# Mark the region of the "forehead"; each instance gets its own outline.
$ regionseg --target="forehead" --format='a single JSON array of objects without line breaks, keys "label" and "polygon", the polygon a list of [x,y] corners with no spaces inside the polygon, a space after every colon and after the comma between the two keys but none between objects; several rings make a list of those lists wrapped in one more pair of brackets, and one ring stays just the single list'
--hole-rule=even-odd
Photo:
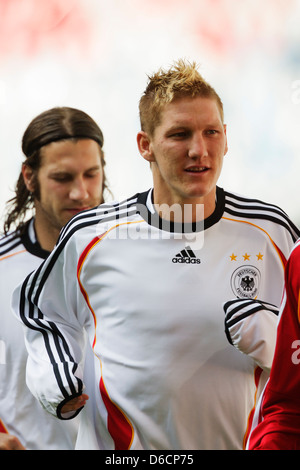
[{"label": "forehead", "polygon": [[162,109],[161,114],[160,125],[164,126],[180,124],[190,124],[198,122],[204,125],[207,124],[218,123],[222,124],[222,119],[220,110],[217,102],[214,98],[202,97],[198,96],[196,97],[185,97],[179,98],[170,103],[166,104]]},{"label": "forehead", "polygon": [[67,168],[71,169],[78,166],[88,168],[97,164],[100,164],[101,151],[98,143],[91,139],[80,139],[78,140],[67,140],[50,143],[41,149],[41,167],[45,167],[65,170]]}]

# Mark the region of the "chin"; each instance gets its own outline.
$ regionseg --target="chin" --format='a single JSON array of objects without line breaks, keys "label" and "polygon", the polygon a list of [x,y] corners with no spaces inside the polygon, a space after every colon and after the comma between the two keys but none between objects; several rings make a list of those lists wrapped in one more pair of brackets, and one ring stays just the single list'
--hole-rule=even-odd
[{"label": "chin", "polygon": [[192,190],[186,193],[186,199],[201,199],[207,197],[209,193],[209,191],[202,190],[196,189],[194,190]]},{"label": "chin", "polygon": [[193,198],[204,198],[215,194],[216,187],[215,185],[213,186],[201,186],[201,188],[198,187],[193,189],[192,187],[189,193],[190,193],[190,197]]}]

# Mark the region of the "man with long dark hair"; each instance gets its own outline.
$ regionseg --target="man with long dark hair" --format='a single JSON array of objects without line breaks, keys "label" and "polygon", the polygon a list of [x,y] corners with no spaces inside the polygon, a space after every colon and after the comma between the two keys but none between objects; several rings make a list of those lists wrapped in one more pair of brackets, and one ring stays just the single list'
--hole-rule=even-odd
[{"label": "man with long dark hair", "polygon": [[54,247],[61,229],[74,215],[83,210],[90,209],[102,203],[106,182],[104,170],[103,135],[95,121],[85,113],[74,108],[61,107],[48,110],[37,116],[27,127],[22,140],[22,148],[25,158],[16,186],[15,196],[9,201],[3,229],[5,235],[0,241],[0,292],[1,304],[0,311],[1,321],[0,344],[0,449],[73,449],[77,426],[68,422],[61,422],[42,409],[25,384],[25,372],[27,355],[24,342],[22,329],[11,313],[11,294],[16,285],[32,271],[38,267]]}]

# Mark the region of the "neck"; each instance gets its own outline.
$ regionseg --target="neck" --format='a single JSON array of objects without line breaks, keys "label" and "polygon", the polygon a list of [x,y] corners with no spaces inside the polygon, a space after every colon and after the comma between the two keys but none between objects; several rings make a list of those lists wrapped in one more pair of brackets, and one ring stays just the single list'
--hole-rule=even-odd
[{"label": "neck", "polygon": [[42,249],[48,251],[52,251],[57,241],[60,232],[60,228],[59,228],[54,225],[49,221],[44,213],[36,206],[35,217],[34,222],[34,226],[37,239]]},{"label": "neck", "polygon": [[170,199],[162,197],[154,188],[153,196],[154,200],[153,199],[154,206],[157,212],[162,219],[170,220],[176,222],[182,223],[182,222],[186,223],[199,222],[209,217],[214,212],[216,205],[216,189],[209,194],[203,197],[194,197],[182,199],[178,198]]},{"label": "neck", "polygon": [[50,252],[52,251],[57,241],[59,234],[59,230],[57,230],[52,228],[52,230],[39,224],[35,218],[35,220],[34,225],[37,239],[42,249],[43,249]]}]

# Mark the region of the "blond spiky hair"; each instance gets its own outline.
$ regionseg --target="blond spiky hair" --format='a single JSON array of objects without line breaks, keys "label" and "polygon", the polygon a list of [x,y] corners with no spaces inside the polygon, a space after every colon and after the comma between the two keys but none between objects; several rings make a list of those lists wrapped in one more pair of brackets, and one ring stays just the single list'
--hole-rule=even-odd
[{"label": "blond spiky hair", "polygon": [[221,100],[215,91],[204,79],[197,70],[198,66],[195,62],[190,63],[181,59],[174,63],[170,69],[165,71],[161,68],[151,76],[148,76],[149,81],[146,89],[140,100],[139,107],[140,115],[141,129],[152,136],[156,127],[160,124],[161,111],[164,106],[183,96],[192,97],[192,98],[197,96],[208,97],[216,100],[219,107],[222,120],[223,122],[223,105]]}]

